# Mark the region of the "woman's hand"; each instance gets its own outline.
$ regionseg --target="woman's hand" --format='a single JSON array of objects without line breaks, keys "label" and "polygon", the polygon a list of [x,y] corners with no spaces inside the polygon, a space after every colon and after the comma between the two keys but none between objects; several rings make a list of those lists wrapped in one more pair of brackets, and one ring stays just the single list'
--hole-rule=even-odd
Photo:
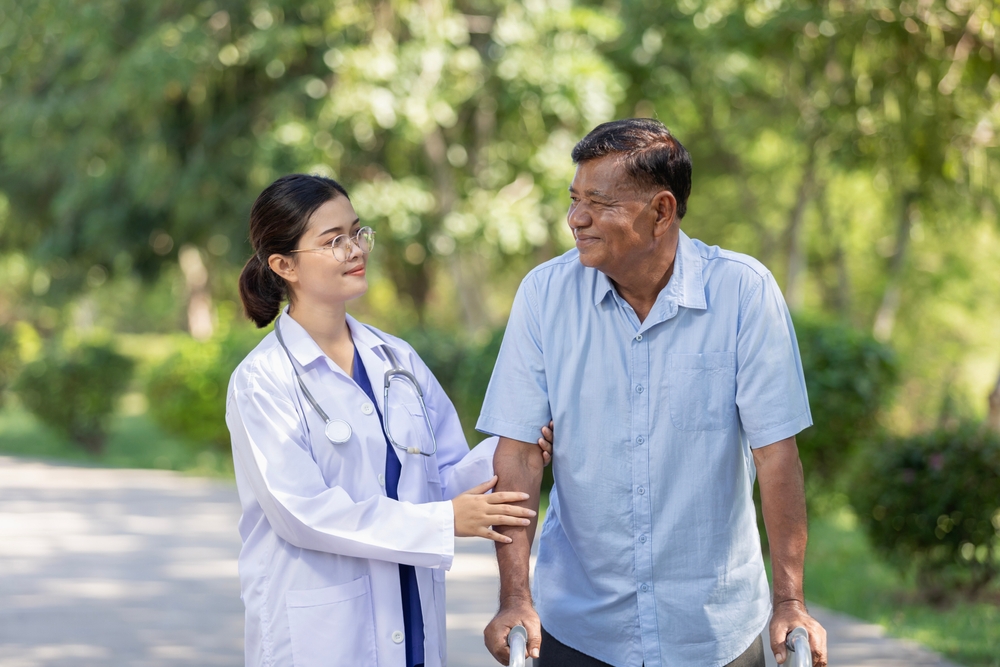
[{"label": "woman's hand", "polygon": [[543,465],[546,466],[551,462],[553,449],[554,427],[553,421],[550,421],[548,425],[541,428],[542,437],[538,439],[538,444],[542,451],[543,459]]},{"label": "woman's hand", "polygon": [[491,530],[492,525],[526,526],[530,524],[529,518],[536,514],[533,510],[508,504],[527,500],[530,496],[526,493],[516,492],[485,493],[496,485],[498,478],[494,475],[490,480],[465,492],[452,500],[454,515],[455,535],[461,537],[476,536],[488,538],[501,543],[510,543],[511,539]]}]

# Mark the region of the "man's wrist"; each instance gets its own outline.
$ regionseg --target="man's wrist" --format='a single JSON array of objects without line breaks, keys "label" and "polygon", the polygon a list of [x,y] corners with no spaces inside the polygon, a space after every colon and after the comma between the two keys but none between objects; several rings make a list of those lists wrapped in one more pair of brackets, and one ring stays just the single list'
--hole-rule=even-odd
[{"label": "man's wrist", "polygon": [[804,599],[796,598],[792,598],[785,598],[778,600],[774,600],[772,606],[776,608],[777,607],[784,604],[795,603],[805,606]]},{"label": "man's wrist", "polygon": [[501,595],[500,598],[500,607],[505,608],[524,605],[533,606],[533,602],[530,593],[515,593],[517,594]]}]

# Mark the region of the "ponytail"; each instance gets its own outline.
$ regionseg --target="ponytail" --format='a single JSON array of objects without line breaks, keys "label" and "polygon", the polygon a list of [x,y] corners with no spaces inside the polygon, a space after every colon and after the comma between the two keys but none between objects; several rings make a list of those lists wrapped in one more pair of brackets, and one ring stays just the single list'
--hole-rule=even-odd
[{"label": "ponytail", "polygon": [[262,258],[277,254],[286,254],[294,250],[308,225],[309,218],[323,203],[341,196],[348,198],[346,190],[333,179],[313,175],[293,174],[278,179],[262,192],[252,206],[249,224],[250,240],[254,253],[247,262],[239,276],[239,293],[245,314],[261,329],[278,317],[282,302],[288,295],[288,289],[284,280],[274,273]]},{"label": "ponytail", "polygon": [[285,282],[273,272],[270,267],[261,260],[258,255],[254,254],[245,265],[239,277],[239,292],[245,315],[255,323],[258,328],[262,328],[268,325],[278,316],[282,301],[285,296]]}]

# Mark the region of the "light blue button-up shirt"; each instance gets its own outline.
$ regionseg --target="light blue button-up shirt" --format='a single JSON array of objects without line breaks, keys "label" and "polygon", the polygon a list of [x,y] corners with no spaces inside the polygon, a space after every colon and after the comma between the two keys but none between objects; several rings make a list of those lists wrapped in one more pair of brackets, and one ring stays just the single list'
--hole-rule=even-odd
[{"label": "light blue button-up shirt", "polygon": [[538,424],[555,419],[554,488],[541,534],[533,587],[535,605],[547,631],[567,645],[614,666],[724,665],[739,656],[763,630],[771,608],[752,499],[755,471],[751,450],[792,436],[812,423],[795,335],[783,297],[768,269],[752,258],[692,240],[681,231],[673,274],[643,323],[602,272],[582,266],[575,249],[536,268],[521,282],[477,427],[484,432],[528,442],[536,441]]}]

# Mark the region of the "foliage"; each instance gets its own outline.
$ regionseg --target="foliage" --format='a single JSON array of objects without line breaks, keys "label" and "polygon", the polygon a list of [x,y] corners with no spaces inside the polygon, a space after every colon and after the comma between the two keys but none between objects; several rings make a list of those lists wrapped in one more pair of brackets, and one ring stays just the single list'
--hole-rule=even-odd
[{"label": "foliage", "polygon": [[502,328],[493,332],[483,340],[467,340],[440,330],[414,329],[404,333],[402,338],[411,344],[436,377],[455,406],[470,444],[474,444],[483,437],[474,430],[498,353],[503,334]]},{"label": "foliage", "polygon": [[875,548],[903,568],[914,567],[928,596],[946,596],[959,589],[976,594],[1000,572],[1000,436],[971,425],[954,430],[933,432],[909,438],[888,438],[870,451],[863,471],[855,479],[851,494],[852,502]]},{"label": "foliage", "polygon": [[356,306],[362,318],[392,330],[421,325],[480,335],[501,324],[520,274],[573,243],[562,221],[571,174],[570,147],[595,123],[614,117],[655,115],[670,126],[694,156],[695,183],[684,228],[693,236],[756,256],[773,270],[794,308],[833,314],[892,343],[907,362],[891,425],[909,433],[940,421],[941,404],[954,394],[978,412],[983,391],[996,383],[1000,241],[996,177],[1000,164],[1000,78],[997,74],[1000,14],[989,0],[862,0],[846,3],[607,0],[345,0],[341,1],[257,0],[0,0],[0,324],[23,318],[46,332],[93,324],[137,332],[183,328],[184,283],[178,270],[178,249],[189,243],[203,250],[214,304],[234,300],[235,275],[248,254],[245,226],[252,197],[274,177],[292,170],[332,174],[347,184],[360,217],[379,228],[370,295]]},{"label": "foliage", "polygon": [[42,356],[25,367],[15,386],[22,404],[46,424],[59,430],[91,452],[100,452],[107,437],[108,422],[120,397],[128,386],[133,369],[133,362],[106,344],[83,344],[69,350],[53,344],[46,348]]},{"label": "foliage", "polygon": [[260,333],[246,329],[233,328],[208,341],[199,341],[189,338],[180,343],[176,352],[150,372],[146,387],[150,416],[165,432],[188,439],[196,447],[209,446],[217,450],[228,451],[230,444],[230,436],[225,420],[226,398],[230,377],[236,367],[260,340]]},{"label": "foliage", "polygon": [[12,327],[0,327],[0,409],[4,406],[6,390],[11,386],[20,368],[20,358],[17,340]]},{"label": "foliage", "polygon": [[[809,542],[804,583],[806,598],[809,602],[883,626],[889,635],[914,640],[945,656],[951,663],[971,667],[997,667],[1000,650],[1000,607],[991,599],[976,601],[955,598],[946,606],[926,603],[911,573],[902,573],[879,557],[872,548],[865,533],[857,524],[857,519],[848,507],[842,506],[821,516],[810,518]],[[991,590],[995,596],[1000,590],[994,586]]]},{"label": "foliage", "polygon": [[804,470],[812,488],[815,483],[828,488],[849,465],[860,444],[871,438],[878,429],[877,419],[882,408],[886,405],[898,376],[898,364],[890,347],[877,341],[870,335],[842,323],[827,321],[816,317],[796,316],[795,324],[814,426],[800,434],[797,439]]}]

